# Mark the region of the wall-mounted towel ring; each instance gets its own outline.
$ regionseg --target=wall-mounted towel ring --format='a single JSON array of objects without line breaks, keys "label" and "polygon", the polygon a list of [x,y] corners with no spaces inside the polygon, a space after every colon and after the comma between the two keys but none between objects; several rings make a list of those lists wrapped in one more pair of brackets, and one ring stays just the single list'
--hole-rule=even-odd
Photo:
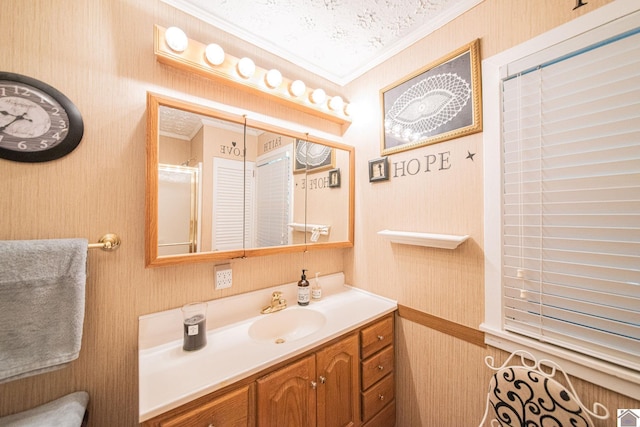
[{"label": "wall-mounted towel ring", "polygon": [[102,249],[106,251],[113,251],[119,248],[121,241],[120,237],[116,234],[112,233],[104,234],[100,239],[98,243],[87,244],[89,249],[94,249],[98,248]]}]

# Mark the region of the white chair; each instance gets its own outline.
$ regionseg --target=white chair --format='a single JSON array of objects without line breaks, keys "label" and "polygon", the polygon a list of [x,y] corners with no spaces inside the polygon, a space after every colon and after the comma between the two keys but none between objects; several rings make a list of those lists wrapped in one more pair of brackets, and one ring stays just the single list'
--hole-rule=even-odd
[{"label": "white chair", "polygon": [[[485,413],[480,426],[503,427],[539,427],[544,426],[565,427],[594,427],[592,417],[598,419],[609,419],[609,411],[602,404],[595,402],[591,411],[580,401],[566,373],[554,362],[544,359],[537,361],[533,355],[525,351],[516,351],[499,367],[494,367],[494,358],[488,355],[485,359],[486,365],[495,372],[489,384]],[[554,378],[557,373],[561,374],[565,386]]]}]

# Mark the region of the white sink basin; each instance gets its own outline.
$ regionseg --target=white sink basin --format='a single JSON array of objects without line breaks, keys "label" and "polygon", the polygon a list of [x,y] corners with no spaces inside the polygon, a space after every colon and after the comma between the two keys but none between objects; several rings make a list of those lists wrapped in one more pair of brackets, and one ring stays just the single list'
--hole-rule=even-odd
[{"label": "white sink basin", "polygon": [[292,307],[275,313],[265,315],[252,323],[248,331],[249,336],[256,341],[273,343],[278,344],[294,341],[303,338],[316,332],[322,328],[326,323],[326,319],[325,315],[313,309]]}]

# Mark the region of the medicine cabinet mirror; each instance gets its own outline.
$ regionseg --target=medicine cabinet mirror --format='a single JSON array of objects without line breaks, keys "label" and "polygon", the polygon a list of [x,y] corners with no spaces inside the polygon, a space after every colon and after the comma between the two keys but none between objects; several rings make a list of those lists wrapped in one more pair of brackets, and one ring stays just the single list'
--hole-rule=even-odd
[{"label": "medicine cabinet mirror", "polygon": [[353,245],[354,199],[354,148],[349,146],[271,124],[268,119],[260,121],[252,117],[156,94],[148,93],[148,110],[146,190],[146,266],[159,266],[256,256],[326,248],[349,247]]}]

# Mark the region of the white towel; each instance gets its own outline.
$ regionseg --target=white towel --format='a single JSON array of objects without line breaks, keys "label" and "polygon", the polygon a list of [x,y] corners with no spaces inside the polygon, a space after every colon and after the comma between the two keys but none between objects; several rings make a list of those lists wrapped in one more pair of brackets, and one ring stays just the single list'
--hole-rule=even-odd
[{"label": "white towel", "polygon": [[29,410],[0,418],[0,427],[81,427],[89,399],[88,393],[84,391],[80,391],[72,393],[50,402]]},{"label": "white towel", "polygon": [[55,240],[0,241],[0,383],[57,369],[76,359],[80,352],[84,315],[86,271],[86,262],[88,243],[86,239],[53,239]]}]

